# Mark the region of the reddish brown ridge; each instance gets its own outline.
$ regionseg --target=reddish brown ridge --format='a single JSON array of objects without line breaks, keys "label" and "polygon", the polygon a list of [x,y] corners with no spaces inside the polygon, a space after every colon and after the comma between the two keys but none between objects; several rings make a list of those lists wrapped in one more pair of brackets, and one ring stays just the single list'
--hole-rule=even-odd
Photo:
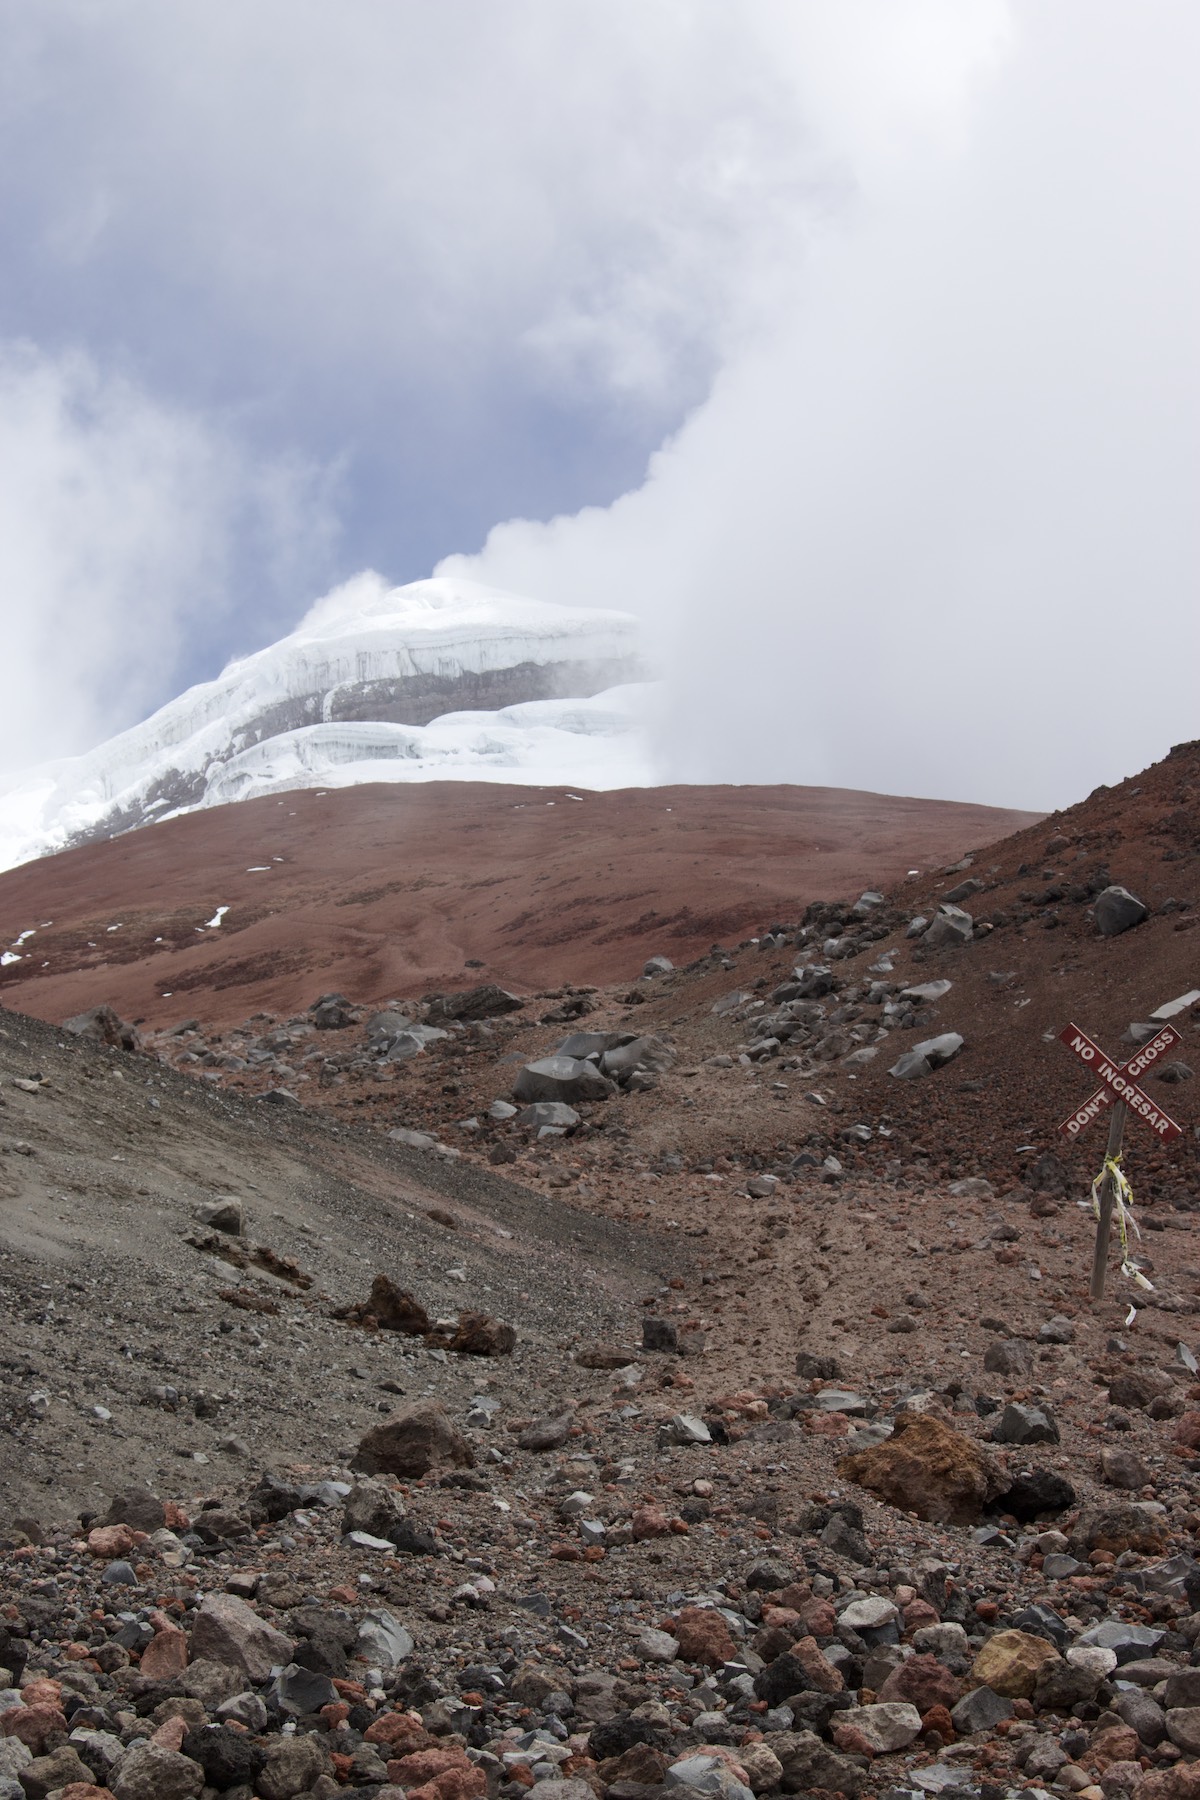
[{"label": "reddish brown ridge", "polygon": [[[853,896],[866,885],[888,886],[916,867],[925,873],[1031,823],[1038,815],[971,805],[806,787],[678,787],[591,793],[486,784],[432,783],[299,792],[198,812],[0,874],[0,946],[36,927],[0,980],[3,1003],[53,1022],[103,1001],[155,1027],[194,1013],[213,1026],[236,1022],[259,1010],[292,1013],[330,989],[364,1002],[489,979],[524,991],[563,982],[602,983],[633,977],[654,952],[682,963],[716,941],[732,942],[777,921],[794,923],[812,898]],[[218,927],[209,926],[219,906],[229,908]]]}]

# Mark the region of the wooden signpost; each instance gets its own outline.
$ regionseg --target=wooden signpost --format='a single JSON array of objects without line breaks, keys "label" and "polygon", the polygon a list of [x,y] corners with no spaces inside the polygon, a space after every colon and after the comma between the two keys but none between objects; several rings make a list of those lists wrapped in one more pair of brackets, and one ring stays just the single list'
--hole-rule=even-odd
[{"label": "wooden signpost", "polygon": [[1122,1064],[1110,1058],[1075,1025],[1067,1025],[1059,1038],[1102,1081],[1099,1089],[1059,1127],[1062,1133],[1073,1138],[1109,1106],[1113,1108],[1099,1196],[1099,1213],[1090,1289],[1093,1303],[1104,1297],[1108,1254],[1114,1210],[1122,1187],[1129,1191],[1119,1166],[1125,1122],[1129,1112],[1144,1121],[1161,1141],[1170,1141],[1182,1135],[1182,1128],[1137,1085],[1137,1078],[1182,1041],[1179,1034],[1167,1024]]}]

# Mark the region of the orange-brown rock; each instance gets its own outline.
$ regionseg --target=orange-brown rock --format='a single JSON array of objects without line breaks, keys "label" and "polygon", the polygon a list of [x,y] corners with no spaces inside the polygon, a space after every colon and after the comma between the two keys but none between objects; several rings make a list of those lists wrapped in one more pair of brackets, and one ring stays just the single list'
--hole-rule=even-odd
[{"label": "orange-brown rock", "polygon": [[456,1747],[436,1747],[391,1760],[387,1764],[388,1780],[425,1800],[476,1800],[487,1791],[486,1774],[470,1762],[463,1751]]},{"label": "orange-brown rock", "polygon": [[898,1665],[884,1681],[876,1696],[879,1702],[898,1701],[910,1702],[923,1715],[935,1707],[942,1707],[948,1711],[960,1697],[961,1685],[954,1675],[932,1654],[917,1654]]},{"label": "orange-brown rock", "polygon": [[363,1739],[370,1743],[387,1746],[395,1756],[406,1756],[430,1747],[434,1741],[417,1714],[410,1712],[390,1712],[373,1721],[366,1729]]},{"label": "orange-brown rock", "polygon": [[846,1683],[842,1674],[824,1655],[813,1636],[804,1636],[792,1645],[790,1653],[803,1670],[809,1686],[814,1691],[824,1693],[835,1693],[843,1691]]},{"label": "orange-brown rock", "polygon": [[994,1458],[978,1444],[931,1415],[899,1413],[891,1439],[840,1459],[838,1473],[875,1493],[893,1505],[931,1522],[962,1524],[977,1522],[984,1507],[1006,1490],[1007,1479]]},{"label": "orange-brown rock", "polygon": [[188,1639],[183,1631],[163,1619],[151,1641],[142,1653],[139,1669],[142,1676],[155,1680],[168,1680],[183,1673],[188,1664]]},{"label": "orange-brown rock", "polygon": [[684,1607],[678,1615],[673,1633],[680,1644],[679,1656],[682,1660],[717,1668],[734,1657],[735,1647],[727,1626],[720,1613],[710,1608]]},{"label": "orange-brown rock", "polygon": [[430,1330],[431,1322],[425,1309],[411,1293],[398,1287],[388,1275],[381,1273],[374,1278],[368,1299],[337,1311],[334,1316],[372,1328],[410,1335],[424,1335]]},{"label": "orange-brown rock", "polygon": [[35,1757],[43,1753],[49,1740],[58,1734],[65,1738],[67,1730],[66,1716],[58,1707],[46,1704],[35,1704],[11,1708],[0,1715],[0,1727],[6,1737],[14,1737],[23,1742]]}]

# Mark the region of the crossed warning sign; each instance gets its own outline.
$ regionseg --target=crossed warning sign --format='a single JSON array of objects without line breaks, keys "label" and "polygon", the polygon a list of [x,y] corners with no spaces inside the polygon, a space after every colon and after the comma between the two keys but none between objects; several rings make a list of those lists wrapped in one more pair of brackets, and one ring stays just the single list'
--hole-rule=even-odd
[{"label": "crossed warning sign", "polygon": [[1125,1117],[1130,1112],[1147,1124],[1161,1142],[1181,1137],[1183,1129],[1137,1085],[1137,1079],[1183,1040],[1168,1024],[1123,1063],[1111,1059],[1083,1032],[1072,1023],[1060,1035],[1060,1039],[1101,1080],[1101,1087],[1061,1125],[1060,1130],[1072,1139],[1108,1107],[1113,1107],[1104,1165],[1093,1186],[1093,1203],[1098,1221],[1090,1288],[1092,1301],[1098,1301],[1104,1297],[1109,1246],[1114,1210],[1119,1217],[1123,1272],[1144,1288],[1151,1286],[1129,1254],[1125,1227],[1133,1222],[1128,1209],[1132,1191],[1120,1164]]},{"label": "crossed warning sign", "polygon": [[1144,1120],[1161,1140],[1170,1141],[1182,1135],[1182,1128],[1137,1086],[1136,1079],[1182,1041],[1180,1034],[1167,1024],[1123,1064],[1109,1059],[1092,1040],[1075,1025],[1069,1024],[1059,1037],[1100,1079],[1103,1086],[1059,1127],[1062,1133],[1073,1138],[1108,1106],[1120,1101],[1133,1113]]}]

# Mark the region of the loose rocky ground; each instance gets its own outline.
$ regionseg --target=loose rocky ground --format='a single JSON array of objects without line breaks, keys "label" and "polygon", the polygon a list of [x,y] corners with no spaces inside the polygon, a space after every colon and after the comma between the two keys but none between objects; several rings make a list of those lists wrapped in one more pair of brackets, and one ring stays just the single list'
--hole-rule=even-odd
[{"label": "loose rocky ground", "polygon": [[[1100,1160],[1102,1124],[1068,1147],[1054,1129],[1088,1090],[1087,1074],[1053,1038],[1071,1015],[1114,1051],[1130,1024],[1195,987],[1196,747],[941,876],[765,920],[756,936],[606,988],[548,986],[509,1011],[497,992],[357,991],[231,1029],[201,1012],[125,1051],[0,1012],[1,1531],[8,1542],[0,1620],[0,1793],[70,1796],[419,1794],[421,1800],[667,1800],[677,1794],[1058,1795],[1159,1800],[1200,1795],[1198,1270],[1189,1245],[1197,1188],[1194,1083],[1146,1081],[1188,1132],[1170,1149],[1129,1124],[1128,1159],[1145,1236],[1133,1245],[1150,1293],[1111,1270],[1105,1303],[1087,1303],[1091,1218],[1078,1204]],[[1110,938],[1097,928],[1099,894],[1119,883],[1146,903],[1142,921]],[[888,1074],[914,1046],[954,1033],[963,1047],[913,1081]],[[912,927],[947,903],[971,912],[970,938],[938,945]],[[1192,1000],[1174,1016],[1190,1067],[1199,1016]],[[569,1068],[535,1068],[578,1032]]]}]

